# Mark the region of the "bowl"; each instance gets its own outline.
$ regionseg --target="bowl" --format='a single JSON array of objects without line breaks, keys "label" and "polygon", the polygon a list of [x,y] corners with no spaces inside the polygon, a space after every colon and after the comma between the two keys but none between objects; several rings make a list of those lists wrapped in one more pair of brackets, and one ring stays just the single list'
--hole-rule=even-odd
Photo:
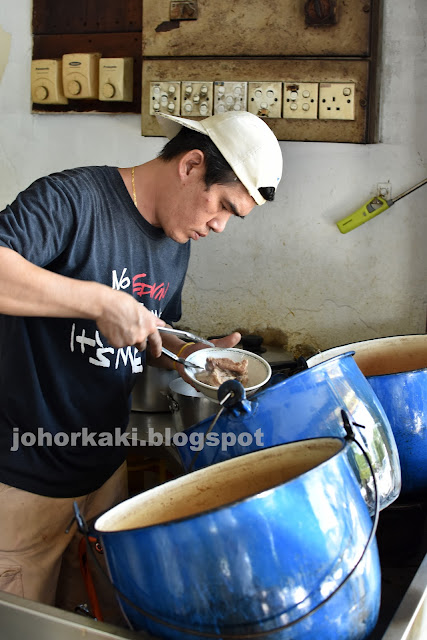
[{"label": "bowl", "polygon": [[[269,381],[271,374],[271,368],[268,362],[261,357],[251,352],[235,348],[222,349],[224,348],[206,348],[194,352],[187,357],[186,361],[205,367],[207,358],[228,358],[236,362],[240,362],[244,359],[248,359],[248,383],[245,387],[245,391],[247,396],[253,393]],[[206,396],[217,400],[217,392],[219,387],[212,386],[198,380],[196,376],[201,370],[186,366],[185,369],[186,373],[191,379],[193,385],[202,393]]]}]

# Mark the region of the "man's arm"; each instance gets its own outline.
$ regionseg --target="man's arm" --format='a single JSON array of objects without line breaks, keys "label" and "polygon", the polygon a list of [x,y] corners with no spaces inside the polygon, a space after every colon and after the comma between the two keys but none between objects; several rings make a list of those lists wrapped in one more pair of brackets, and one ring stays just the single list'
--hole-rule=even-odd
[{"label": "man's arm", "polygon": [[53,317],[66,317],[85,318],[95,320],[100,331],[107,339],[112,346],[117,348],[133,344],[142,350],[146,347],[146,340],[149,340],[151,353],[155,358],[161,354],[161,339],[156,327],[165,324],[130,295],[122,291],[118,291],[100,283],[78,280],[57,274],[31,263],[16,252],[8,248],[0,247],[0,312],[7,315]]}]

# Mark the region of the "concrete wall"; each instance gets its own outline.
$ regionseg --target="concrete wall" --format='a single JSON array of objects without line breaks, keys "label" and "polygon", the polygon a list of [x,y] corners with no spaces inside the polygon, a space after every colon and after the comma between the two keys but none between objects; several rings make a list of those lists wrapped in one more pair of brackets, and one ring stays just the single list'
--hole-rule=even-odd
[{"label": "concrete wall", "polygon": [[[426,48],[427,10],[426,0],[385,0],[381,72],[380,144],[369,145],[281,142],[286,168],[276,201],[254,210],[245,221],[232,219],[224,233],[193,243],[191,262],[184,293],[182,325],[208,336],[240,328],[263,334],[270,343],[273,339],[298,353],[297,344],[309,344],[321,350],[340,344],[388,335],[426,332],[426,286],[427,266],[425,244],[427,225],[427,185],[368,223],[346,235],[340,234],[334,223],[354,210],[375,194],[377,183],[391,181],[393,197],[427,176],[427,52]],[[128,166],[153,158],[165,140],[141,137],[139,115],[32,115],[29,88],[31,53],[31,0],[16,0],[12,3],[0,3],[0,209],[14,198],[16,193],[42,174],[75,166],[97,164]]]}]

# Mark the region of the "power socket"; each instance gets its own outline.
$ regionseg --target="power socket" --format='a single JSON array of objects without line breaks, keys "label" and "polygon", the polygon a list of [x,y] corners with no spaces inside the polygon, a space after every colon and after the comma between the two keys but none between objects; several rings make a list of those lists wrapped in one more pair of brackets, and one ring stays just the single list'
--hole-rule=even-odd
[{"label": "power socket", "polygon": [[260,117],[277,118],[281,118],[282,100],[282,82],[248,82],[248,111]]},{"label": "power socket", "polygon": [[150,82],[150,115],[154,115],[158,113],[168,113],[174,115],[180,115],[181,87],[181,83],[176,81]]},{"label": "power socket", "polygon": [[243,111],[247,110],[247,82],[215,81],[214,84],[214,114],[223,113],[227,111]]},{"label": "power socket", "polygon": [[283,90],[283,118],[290,119],[317,119],[318,115],[318,83],[296,82],[292,83],[284,83]]},{"label": "power socket", "polygon": [[210,116],[213,112],[213,81],[181,81],[181,114],[184,116]]},{"label": "power socket", "polygon": [[350,120],[355,120],[355,83],[350,82],[346,83],[341,82],[339,83],[320,83],[319,90],[319,119]]}]

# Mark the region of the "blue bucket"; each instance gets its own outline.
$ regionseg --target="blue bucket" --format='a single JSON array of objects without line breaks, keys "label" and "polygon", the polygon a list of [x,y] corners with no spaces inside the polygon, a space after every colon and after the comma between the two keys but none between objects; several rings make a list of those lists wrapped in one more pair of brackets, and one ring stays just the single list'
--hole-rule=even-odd
[{"label": "blue bucket", "polygon": [[[218,418],[210,434],[202,441],[212,424],[213,417],[209,417],[183,432],[181,445],[177,448],[183,464],[187,470],[198,469],[266,447],[309,438],[344,435],[342,424],[341,411],[345,410],[353,422],[364,427],[357,429],[357,437],[369,454],[375,471],[379,490],[381,510],[398,498],[401,485],[399,458],[394,438],[389,421],[376,395],[354,360],[352,353],[345,353],[283,380],[280,376],[272,377],[271,385],[230,410],[225,409]],[[360,485],[362,493],[372,514],[374,507],[372,478],[364,458],[354,445],[348,451],[349,459]]]},{"label": "blue bucket", "polygon": [[124,614],[133,630],[144,630],[158,637],[176,640],[212,638],[226,640],[237,638],[262,638],[266,640],[331,640],[362,640],[374,629],[379,613],[381,582],[379,557],[371,518],[348,460],[348,443],[338,437],[302,441],[261,450],[182,476],[121,503],[95,521],[95,533],[103,547],[112,583],[120,593],[119,600]]},{"label": "blue bucket", "polygon": [[385,337],[351,344],[331,349],[314,356],[307,361],[308,366],[314,366],[345,351],[353,350],[355,360],[379,399],[390,422],[399,454],[402,479],[402,496],[414,498],[419,495],[425,496],[427,489],[427,334]]}]

